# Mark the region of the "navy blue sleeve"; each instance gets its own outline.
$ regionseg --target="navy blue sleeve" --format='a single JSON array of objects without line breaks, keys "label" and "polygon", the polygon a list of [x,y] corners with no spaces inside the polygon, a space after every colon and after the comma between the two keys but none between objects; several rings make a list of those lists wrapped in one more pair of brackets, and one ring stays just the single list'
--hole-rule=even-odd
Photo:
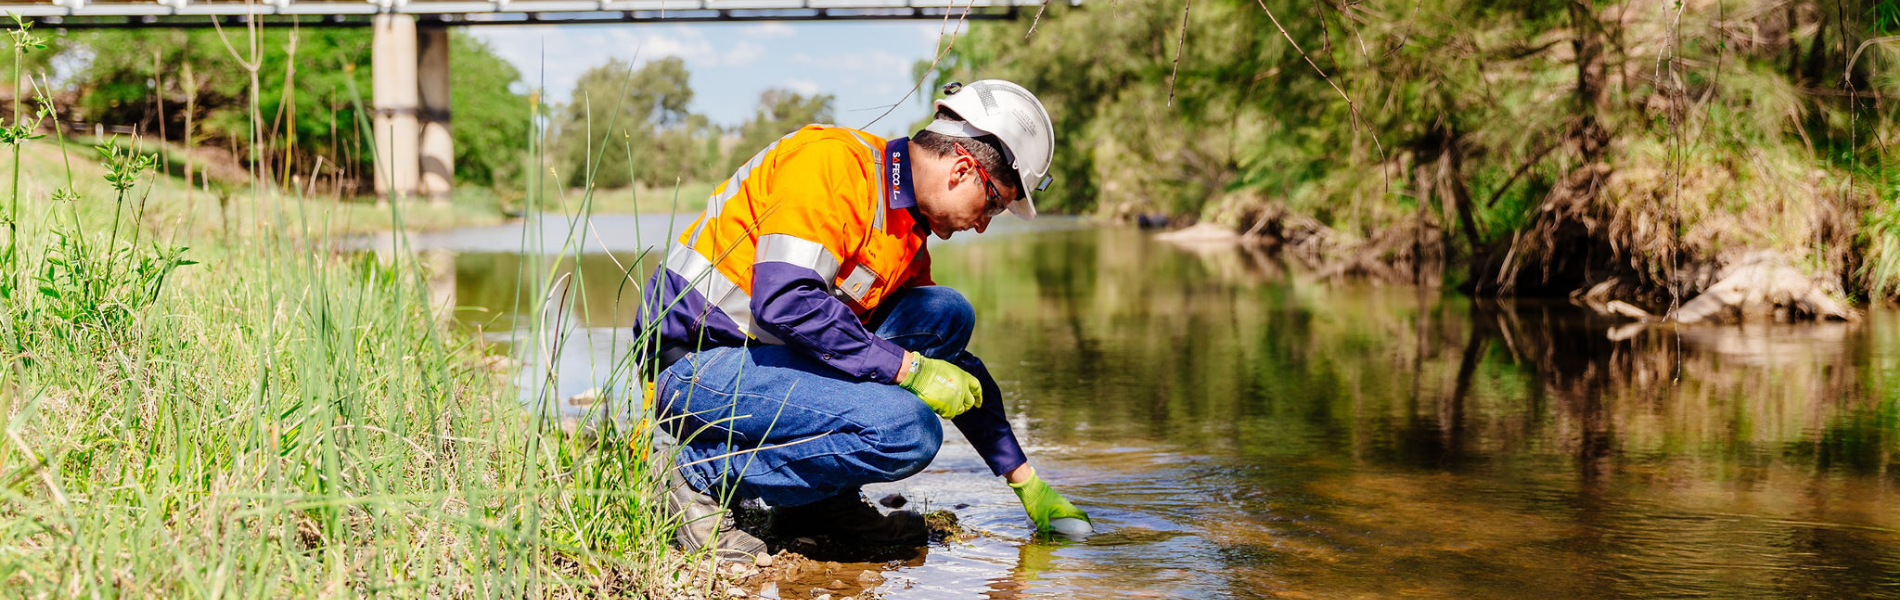
[{"label": "navy blue sleeve", "polygon": [[1000,476],[1026,463],[1027,459],[1006,417],[999,387],[994,378],[980,359],[966,351],[961,353],[951,362],[978,379],[982,388],[983,404],[956,417],[952,421],[976,450],[996,476]]},{"label": "navy blue sleeve", "polygon": [[754,263],[751,306],[756,322],[787,345],[856,378],[894,384],[905,350],[896,344],[874,335],[860,323],[851,309],[827,291],[828,287],[818,272],[806,267],[780,262]]}]

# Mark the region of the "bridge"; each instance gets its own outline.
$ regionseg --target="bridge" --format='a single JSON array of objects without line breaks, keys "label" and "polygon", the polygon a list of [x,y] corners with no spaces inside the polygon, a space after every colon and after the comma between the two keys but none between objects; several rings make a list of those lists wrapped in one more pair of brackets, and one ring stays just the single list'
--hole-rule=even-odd
[{"label": "bridge", "polygon": [[[367,27],[373,30],[372,60],[376,190],[379,195],[446,201],[453,183],[453,146],[450,131],[449,26],[682,22],[1008,19],[1052,0],[353,0],[49,0],[36,2],[0,2],[0,13],[16,14],[42,28],[82,29],[105,28],[312,27]],[[1053,0],[1078,5],[1082,0]]]}]

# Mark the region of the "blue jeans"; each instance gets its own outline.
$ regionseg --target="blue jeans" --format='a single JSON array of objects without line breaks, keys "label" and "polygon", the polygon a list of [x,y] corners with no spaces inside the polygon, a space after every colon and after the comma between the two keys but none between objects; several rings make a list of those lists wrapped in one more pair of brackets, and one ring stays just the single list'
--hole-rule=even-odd
[{"label": "blue jeans", "polygon": [[[795,506],[815,502],[869,483],[902,480],[926,467],[942,445],[943,431],[938,417],[915,395],[895,385],[853,380],[823,363],[784,346],[710,347],[678,361],[658,376],[658,411],[669,432],[682,442],[678,461],[684,478],[696,489],[715,494],[731,491],[737,498],[756,498],[774,506]],[[1008,427],[997,386],[981,362],[964,350],[974,327],[974,308],[961,294],[946,286],[907,289],[886,300],[871,324],[874,334],[925,356],[952,361],[979,378],[985,390],[985,406],[958,417],[956,424],[980,447],[1005,443],[1009,451],[990,464],[999,473],[1022,463],[1020,449]]]}]

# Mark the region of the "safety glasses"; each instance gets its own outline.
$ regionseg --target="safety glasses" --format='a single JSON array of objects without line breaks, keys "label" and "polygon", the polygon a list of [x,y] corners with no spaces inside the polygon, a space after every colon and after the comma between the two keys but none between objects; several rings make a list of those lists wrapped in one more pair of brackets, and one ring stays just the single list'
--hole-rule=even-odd
[{"label": "safety glasses", "polygon": [[970,157],[975,164],[976,172],[984,186],[989,206],[986,210],[987,217],[994,218],[1006,209],[1010,201],[1006,200],[995,185],[987,172],[970,152],[959,142],[955,142],[952,147],[956,153],[962,156]]}]

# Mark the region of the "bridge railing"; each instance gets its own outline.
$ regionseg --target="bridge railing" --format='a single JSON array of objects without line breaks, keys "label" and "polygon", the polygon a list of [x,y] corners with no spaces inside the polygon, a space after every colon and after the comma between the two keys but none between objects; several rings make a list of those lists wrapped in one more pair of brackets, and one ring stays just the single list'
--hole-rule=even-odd
[{"label": "bridge railing", "polygon": [[[388,13],[417,15],[421,20],[459,25],[667,21],[825,20],[904,19],[942,18],[947,13],[954,18],[967,10],[967,19],[1010,18],[1021,7],[1039,7],[1045,0],[416,0],[259,0],[251,2],[188,0],[115,1],[75,0],[46,0],[23,2],[0,2],[0,13],[15,13],[49,27],[83,28],[98,27],[210,27],[214,18],[221,24],[241,24],[250,19],[272,24],[296,23],[306,26],[368,26],[373,15]],[[1080,0],[1055,0],[1078,4]]]}]

